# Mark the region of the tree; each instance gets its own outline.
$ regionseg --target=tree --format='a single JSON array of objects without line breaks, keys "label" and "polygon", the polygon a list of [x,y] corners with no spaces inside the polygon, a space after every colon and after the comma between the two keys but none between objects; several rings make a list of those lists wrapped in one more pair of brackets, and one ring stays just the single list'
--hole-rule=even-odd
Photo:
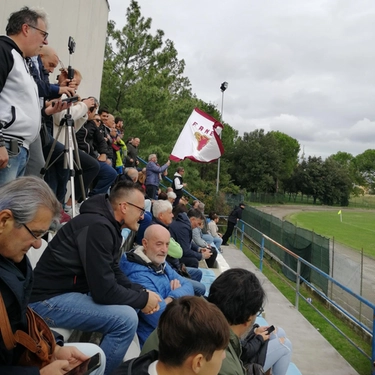
[{"label": "tree", "polygon": [[363,179],[364,184],[366,184],[371,190],[373,193],[375,189],[375,150],[369,149],[362,153],[356,156],[353,162],[360,174]]},{"label": "tree", "polygon": [[277,177],[276,186],[276,192],[278,191],[279,185],[279,181],[284,181],[289,178],[292,174],[298,163],[298,155],[300,150],[300,146],[297,140],[291,137],[284,133],[277,131],[272,131],[271,133],[276,140],[277,140],[278,146],[281,152],[281,163],[279,173]]},{"label": "tree", "polygon": [[244,133],[244,137],[238,137],[235,142],[233,148],[227,153],[226,158],[230,164],[229,171],[235,184],[237,184],[241,187],[254,192],[268,192],[275,193],[277,186],[277,178],[280,172],[281,164],[282,163],[281,150],[275,137],[270,133],[265,133],[263,129],[258,129],[249,133]]}]

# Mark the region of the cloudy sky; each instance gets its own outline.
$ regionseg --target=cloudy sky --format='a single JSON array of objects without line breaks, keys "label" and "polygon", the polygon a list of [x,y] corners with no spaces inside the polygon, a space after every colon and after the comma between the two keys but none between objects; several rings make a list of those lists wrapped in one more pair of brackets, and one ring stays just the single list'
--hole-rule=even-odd
[{"label": "cloudy sky", "polygon": [[[222,97],[220,86],[224,80],[230,84],[224,95],[223,119],[242,134],[258,128],[281,131],[297,139],[307,155],[326,157],[338,151],[344,151],[356,155],[370,148],[375,148],[375,0],[369,0],[199,0],[139,0],[143,17],[151,17],[153,30],[160,29],[165,32],[165,37],[173,41],[181,59],[186,61],[185,75],[191,80],[193,92],[200,98],[217,105],[220,110]],[[109,16],[119,28],[124,25],[126,9],[131,0],[109,0],[111,10]]]}]

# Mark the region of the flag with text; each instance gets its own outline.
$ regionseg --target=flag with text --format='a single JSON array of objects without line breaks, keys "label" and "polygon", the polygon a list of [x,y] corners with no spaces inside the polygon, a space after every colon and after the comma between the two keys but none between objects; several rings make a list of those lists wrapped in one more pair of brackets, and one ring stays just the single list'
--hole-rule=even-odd
[{"label": "flag with text", "polygon": [[197,108],[195,108],[186,123],[171,153],[170,159],[177,162],[186,159],[186,158],[196,162],[208,163],[217,160],[223,154],[224,150],[220,137],[223,125],[206,113]]}]

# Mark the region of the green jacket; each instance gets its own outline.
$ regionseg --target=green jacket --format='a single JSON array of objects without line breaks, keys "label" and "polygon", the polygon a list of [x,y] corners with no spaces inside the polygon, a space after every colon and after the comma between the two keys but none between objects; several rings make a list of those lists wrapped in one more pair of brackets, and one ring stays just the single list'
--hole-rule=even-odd
[{"label": "green jacket", "polygon": [[[239,339],[231,329],[230,331],[230,341],[228,346],[226,350],[226,358],[222,361],[222,366],[218,375],[245,375],[246,372],[240,359],[242,349],[241,348],[241,344]],[[148,338],[144,344],[141,353],[143,355],[153,350],[158,350],[158,343],[157,330],[155,329]]]}]

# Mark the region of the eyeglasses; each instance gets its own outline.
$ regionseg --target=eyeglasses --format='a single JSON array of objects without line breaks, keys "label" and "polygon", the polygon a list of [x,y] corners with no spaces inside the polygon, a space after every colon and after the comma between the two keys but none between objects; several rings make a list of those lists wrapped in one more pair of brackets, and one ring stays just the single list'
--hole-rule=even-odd
[{"label": "eyeglasses", "polygon": [[46,234],[50,232],[49,230],[46,231],[38,235],[37,235],[32,231],[30,230],[26,224],[22,224],[26,230],[30,233],[32,237],[34,237],[35,240],[39,240]]},{"label": "eyeglasses", "polygon": [[[146,210],[143,208],[139,207],[139,206],[127,201],[126,202],[122,202],[125,203],[129,204],[129,205],[137,208],[141,211],[140,216],[143,216],[144,215]],[[123,204],[121,203],[119,205]]]},{"label": "eyeglasses", "polygon": [[26,24],[30,27],[41,32],[44,38],[44,41],[47,40],[49,33],[34,26],[29,24]]},{"label": "eyeglasses", "polygon": [[94,119],[95,122],[101,122],[101,120],[99,119]]}]

